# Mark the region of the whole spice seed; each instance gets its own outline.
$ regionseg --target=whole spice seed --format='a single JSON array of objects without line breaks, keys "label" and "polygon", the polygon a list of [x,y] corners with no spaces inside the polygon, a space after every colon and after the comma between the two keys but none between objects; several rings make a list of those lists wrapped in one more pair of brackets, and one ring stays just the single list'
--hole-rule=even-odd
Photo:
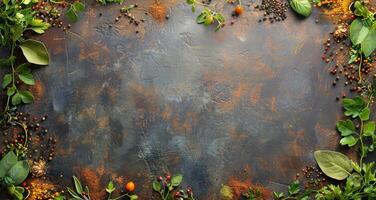
[{"label": "whole spice seed", "polygon": [[282,21],[286,19],[287,18],[286,11],[287,13],[288,4],[284,2],[277,0],[262,0],[261,4],[260,5],[256,5],[255,8],[256,9],[260,11],[264,12],[262,20],[264,21],[268,20],[270,23]]}]

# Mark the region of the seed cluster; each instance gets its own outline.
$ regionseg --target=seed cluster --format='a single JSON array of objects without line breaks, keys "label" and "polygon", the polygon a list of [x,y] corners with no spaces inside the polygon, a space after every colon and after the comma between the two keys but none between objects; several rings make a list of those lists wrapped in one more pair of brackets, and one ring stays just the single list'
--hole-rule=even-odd
[{"label": "seed cluster", "polygon": [[[48,135],[48,129],[40,125],[47,119],[47,115],[39,118],[38,117],[34,117],[27,113],[12,111],[10,114],[12,120],[8,122],[2,126],[3,131],[3,135],[2,142],[4,145],[2,152],[5,153],[10,150],[16,149],[21,152],[31,160],[35,162],[46,161],[52,161],[55,154],[55,149],[57,140],[53,137]],[[27,130],[26,134],[22,127],[23,127]]]},{"label": "seed cluster", "polygon": [[322,173],[320,169],[314,166],[306,166],[301,170],[302,172],[302,174],[298,173],[296,175],[296,179],[298,179],[303,180],[300,182],[303,182],[306,189],[314,189],[319,188],[326,184],[327,181],[324,174]]},{"label": "seed cluster", "polygon": [[259,22],[264,22],[268,20],[271,23],[283,21],[287,18],[287,15],[286,15],[288,7],[288,3],[283,2],[279,0],[262,0],[260,5],[256,5],[254,8],[259,11],[264,12],[263,15],[263,16],[260,20],[259,18]]},{"label": "seed cluster", "polygon": [[62,10],[68,7],[68,4],[65,2],[57,4],[50,4],[46,2],[42,1],[39,2],[39,3],[33,6],[32,5],[32,10],[37,12],[36,13],[36,17],[48,23],[53,27],[63,28],[63,30],[67,30],[66,29],[71,27],[71,25],[69,24],[65,26],[63,21],[61,19],[61,14]]}]

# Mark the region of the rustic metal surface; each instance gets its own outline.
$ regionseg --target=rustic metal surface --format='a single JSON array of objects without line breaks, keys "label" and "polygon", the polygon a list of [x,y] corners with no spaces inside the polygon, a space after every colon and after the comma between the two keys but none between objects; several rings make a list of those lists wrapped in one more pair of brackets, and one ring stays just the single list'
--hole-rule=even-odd
[{"label": "rustic metal surface", "polygon": [[[57,177],[63,172],[65,178],[56,181],[62,185],[71,184],[71,176],[75,174],[88,181],[96,197],[101,196],[104,185],[111,177],[121,181],[134,180],[137,185],[137,192],[141,199],[158,199],[152,193],[150,184],[154,177],[168,172],[185,174],[183,186],[190,185],[200,199],[218,199],[218,191],[221,185],[230,182],[261,184],[270,189],[282,189],[303,166],[313,163],[312,152],[316,149],[335,148],[337,140],[334,124],[341,115],[339,104],[333,100],[340,91],[332,89],[327,67],[320,59],[323,42],[332,28],[331,23],[322,18],[319,24],[314,23],[319,13],[303,21],[290,13],[284,23],[258,23],[257,19],[262,13],[247,11],[243,16],[234,20],[235,24],[215,33],[213,28],[197,25],[194,20],[197,13],[191,13],[190,9],[184,2],[162,1],[170,16],[170,20],[156,20],[140,11],[136,12],[136,16],[145,18],[146,22],[137,29],[124,18],[114,24],[114,19],[118,14],[119,5],[99,6],[89,2],[85,13],[69,32],[53,31],[42,37],[51,51],[52,65],[37,70],[37,102],[25,108],[33,113],[49,113],[49,119],[45,126],[59,138],[58,155],[50,164],[49,175]],[[148,8],[153,1],[127,1],[127,3],[137,2],[143,8]],[[226,17],[230,15],[230,10],[225,10]]]}]

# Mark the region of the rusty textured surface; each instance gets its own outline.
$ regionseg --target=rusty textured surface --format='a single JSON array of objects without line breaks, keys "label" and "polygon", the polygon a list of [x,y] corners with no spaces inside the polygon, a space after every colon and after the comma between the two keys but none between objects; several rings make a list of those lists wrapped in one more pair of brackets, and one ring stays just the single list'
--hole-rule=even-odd
[{"label": "rusty textured surface", "polygon": [[[71,177],[74,173],[86,180],[98,199],[105,184],[111,176],[120,182],[132,179],[138,185],[137,192],[141,199],[157,199],[152,193],[150,183],[153,177],[167,172],[184,174],[184,186],[190,185],[200,199],[218,199],[218,191],[222,183],[258,183],[271,189],[282,189],[304,165],[313,163],[312,153],[315,149],[336,148],[337,140],[334,124],[341,115],[339,104],[333,100],[339,89],[333,90],[327,67],[320,59],[322,51],[322,43],[332,28],[331,22],[321,19],[318,25],[314,21],[320,15],[316,9],[313,16],[305,20],[300,20],[289,11],[287,20],[283,23],[261,24],[256,21],[261,13],[249,12],[235,20],[235,24],[218,32],[194,23],[195,15],[183,1],[162,1],[171,18],[167,21],[148,18],[138,34],[133,33],[136,29],[125,20],[112,24],[120,6],[112,5],[104,7],[87,2],[88,8],[78,23],[73,25],[70,34],[55,30],[41,39],[47,43],[52,56],[52,62],[50,66],[36,70],[38,83],[34,90],[38,94],[37,101],[25,109],[33,113],[50,114],[46,127],[59,138],[58,155],[50,165],[49,175],[57,177],[63,171],[64,177],[58,184],[71,184]],[[127,1],[136,2],[142,7],[148,8],[152,1]],[[230,16],[230,10],[225,10],[226,16]],[[99,12],[103,13],[103,17],[98,17]],[[138,17],[144,12],[137,12]]]}]

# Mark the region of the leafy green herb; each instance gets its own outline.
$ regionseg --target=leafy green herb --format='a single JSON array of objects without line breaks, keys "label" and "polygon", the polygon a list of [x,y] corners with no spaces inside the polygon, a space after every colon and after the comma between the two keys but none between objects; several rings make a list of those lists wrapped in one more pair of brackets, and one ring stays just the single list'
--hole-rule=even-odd
[{"label": "leafy green herb", "polygon": [[201,15],[197,16],[196,21],[199,24],[203,24],[206,26],[213,24],[215,21],[217,24],[216,31],[220,29],[220,28],[224,26],[225,19],[223,15],[220,13],[215,12],[207,8],[206,8],[199,14]]},{"label": "leafy green herb", "polygon": [[23,187],[17,186],[19,185],[26,179],[29,173],[29,166],[27,161],[25,160],[19,160],[17,156],[13,151],[10,151],[1,159],[0,164],[0,184],[6,186],[7,188],[8,193],[17,200],[22,200],[24,199],[23,194],[25,190]]},{"label": "leafy green herb", "polygon": [[[172,177],[169,175],[164,178],[160,176],[161,177],[158,177],[156,181],[153,181],[152,186],[153,190],[156,192],[158,192],[163,200],[172,199],[173,199],[173,196],[171,194],[172,191],[180,185],[183,179],[183,175],[179,174],[175,174],[177,175],[173,175]],[[178,193],[177,192],[176,196],[182,196],[181,198],[185,197],[185,195]],[[193,198],[193,197],[194,196],[191,195],[187,196],[188,199]]]},{"label": "leafy green herb", "polygon": [[[350,58],[349,63],[355,62],[357,58],[361,58],[359,69],[361,68],[363,55],[368,58],[374,51],[376,47],[376,26],[375,13],[370,12],[360,1],[355,1],[353,5],[354,9],[353,13],[358,17],[353,20],[350,26],[350,38],[353,45],[352,49],[350,53]],[[359,75],[361,79],[361,74],[359,74]]]},{"label": "leafy green herb", "polygon": [[312,10],[312,6],[309,0],[290,0],[290,5],[293,10],[297,13],[302,16],[307,17],[311,14]]},{"label": "leafy green herb", "polygon": [[78,17],[79,13],[83,12],[85,8],[85,5],[80,2],[76,2],[74,3],[69,5],[69,7],[65,14],[69,21],[74,23],[74,22],[78,21]]},{"label": "leafy green herb", "polygon": [[259,200],[263,199],[263,195],[261,191],[260,190],[260,189],[253,187],[249,187],[247,191],[247,192],[242,194],[246,199],[247,200]]},{"label": "leafy green herb", "polygon": [[73,180],[75,188],[75,190],[72,189],[68,187],[67,190],[70,196],[77,200],[90,200],[90,196],[89,189],[86,185],[85,190],[84,192],[83,189],[82,185],[80,181],[77,177],[73,176]]}]

